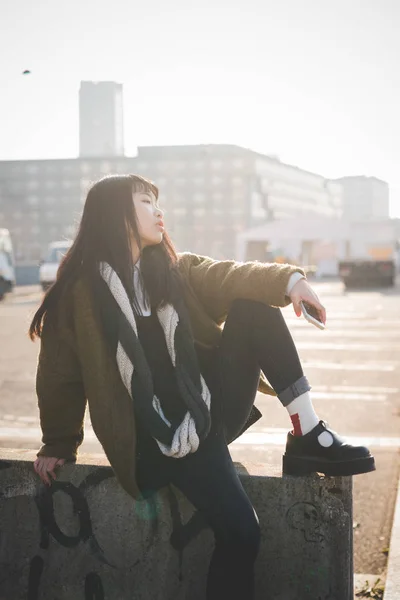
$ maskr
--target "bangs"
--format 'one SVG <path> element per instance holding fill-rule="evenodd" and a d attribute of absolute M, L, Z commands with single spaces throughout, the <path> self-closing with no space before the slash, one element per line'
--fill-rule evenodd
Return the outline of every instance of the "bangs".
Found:
<path fill-rule="evenodd" d="M 159 191 L 157 187 L 154 183 L 147 179 L 141 176 L 137 175 L 131 175 L 132 185 L 132 189 L 134 193 L 152 193 L 157 200 L 159 195 Z"/>

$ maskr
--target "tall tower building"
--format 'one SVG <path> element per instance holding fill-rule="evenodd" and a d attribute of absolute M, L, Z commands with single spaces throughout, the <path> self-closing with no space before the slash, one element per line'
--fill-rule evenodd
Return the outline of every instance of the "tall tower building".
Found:
<path fill-rule="evenodd" d="M 79 93 L 79 111 L 80 157 L 112 157 L 124 155 L 123 125 L 123 85 L 113 82 L 100 82 L 82 81 Z"/>

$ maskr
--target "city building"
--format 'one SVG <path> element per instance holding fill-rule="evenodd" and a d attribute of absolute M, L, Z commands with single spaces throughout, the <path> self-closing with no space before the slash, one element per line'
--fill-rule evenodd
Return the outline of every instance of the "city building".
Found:
<path fill-rule="evenodd" d="M 178 250 L 206 254 L 219 259 L 235 258 L 235 237 L 241 232 L 262 223 L 280 219 L 316 216 L 330 218 L 339 216 L 341 211 L 341 185 L 278 160 L 235 145 L 194 145 L 184 146 L 139 147 L 137 157 L 85 157 L 57 160 L 0 161 L 0 226 L 8 228 L 13 236 L 17 264 L 33 264 L 45 255 L 48 243 L 55 240 L 74 237 L 82 211 L 83 203 L 90 185 L 103 176 L 112 173 L 137 173 L 149 178 L 160 188 L 160 205 L 165 211 L 168 230 Z"/>
<path fill-rule="evenodd" d="M 207 145 L 138 147 L 137 171 L 154 180 L 161 190 L 160 201 L 167 211 L 166 220 L 178 249 L 208 254 L 219 259 L 234 258 L 236 235 L 243 230 L 265 221 L 313 215 L 329 218 L 341 216 L 342 188 L 340 183 L 330 181 L 321 176 L 284 163 L 277 159 L 238 146 L 211 144 Z"/>
<path fill-rule="evenodd" d="M 359 176 L 347 176 L 336 180 L 343 187 L 343 217 L 350 220 L 359 219 L 382 219 L 389 218 L 389 188 L 388 183 L 375 177 Z"/>
<path fill-rule="evenodd" d="M 117 157 L 124 155 L 123 118 L 123 85 L 113 82 L 102 82 L 82 81 L 79 92 L 79 157 Z"/>
<path fill-rule="evenodd" d="M 91 183 L 107 173 L 124 173 L 132 171 L 132 159 L 122 157 L 106 159 L 79 159 L 0 161 L 0 226 L 9 229 L 12 237 L 17 265 L 34 265 L 46 255 L 48 244 L 52 241 L 73 238 L 81 216 L 84 198 Z"/>

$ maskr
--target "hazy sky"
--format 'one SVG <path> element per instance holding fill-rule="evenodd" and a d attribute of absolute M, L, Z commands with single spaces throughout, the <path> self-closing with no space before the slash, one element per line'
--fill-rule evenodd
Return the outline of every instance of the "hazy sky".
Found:
<path fill-rule="evenodd" d="M 124 84 L 125 131 L 126 154 L 134 154 L 136 145 L 208 143 L 233 143 L 278 156 L 285 161 L 330 177 L 352 174 L 375 175 L 388 181 L 391 187 L 392 216 L 400 216 L 400 4 L 398 0 L 145 0 L 138 1 L 108 0 L 0 0 L 0 159 L 73 157 L 78 155 L 78 92 L 80 80 L 115 80 Z M 29 68 L 33 73 L 25 77 L 20 73 Z"/>

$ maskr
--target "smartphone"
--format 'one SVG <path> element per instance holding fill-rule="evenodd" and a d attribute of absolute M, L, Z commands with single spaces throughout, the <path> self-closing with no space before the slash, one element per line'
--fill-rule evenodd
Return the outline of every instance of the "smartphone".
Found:
<path fill-rule="evenodd" d="M 306 320 L 314 325 L 323 331 L 325 329 L 325 325 L 320 319 L 317 309 L 313 306 L 305 302 L 301 301 L 300 304 L 303 315 Z"/>

